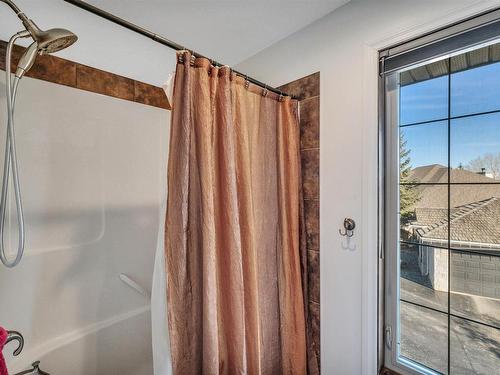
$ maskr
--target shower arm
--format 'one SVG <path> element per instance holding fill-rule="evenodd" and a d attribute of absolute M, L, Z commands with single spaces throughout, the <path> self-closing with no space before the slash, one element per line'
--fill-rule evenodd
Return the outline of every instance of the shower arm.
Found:
<path fill-rule="evenodd" d="M 21 13 L 22 13 L 20 9 L 10 0 L 0 0 L 1 1 L 7 4 L 16 14 L 17 15 Z"/>
<path fill-rule="evenodd" d="M 14 12 L 22 22 L 23 26 L 29 31 L 32 36 L 33 34 L 33 30 L 37 28 L 37 27 L 32 20 L 28 18 L 12 0 L 0 0 L 0 2 L 3 2 L 9 6 Z"/>

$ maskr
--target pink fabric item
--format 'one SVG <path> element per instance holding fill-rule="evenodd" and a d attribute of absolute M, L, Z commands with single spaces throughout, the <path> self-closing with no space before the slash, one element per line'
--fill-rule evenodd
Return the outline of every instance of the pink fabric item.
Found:
<path fill-rule="evenodd" d="M 8 333 L 4 328 L 0 327 L 0 375 L 8 375 L 8 372 L 6 363 L 4 357 L 2 353 L 3 349 L 8 337 Z"/>

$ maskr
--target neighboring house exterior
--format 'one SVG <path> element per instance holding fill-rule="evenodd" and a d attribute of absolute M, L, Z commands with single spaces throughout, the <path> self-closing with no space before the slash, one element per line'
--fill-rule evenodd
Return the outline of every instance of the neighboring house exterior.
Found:
<path fill-rule="evenodd" d="M 417 183 L 430 183 L 439 185 L 420 185 L 416 188 L 419 194 L 419 199 L 415 206 L 415 218 L 403 226 L 404 235 L 413 242 L 419 243 L 419 265 L 421 273 L 428 277 L 433 288 L 442 291 L 448 291 L 448 239 L 452 248 L 450 262 L 450 284 L 452 292 L 472 294 L 490 298 L 500 299 L 500 185 L 498 180 L 494 180 L 484 175 L 460 169 L 451 169 L 450 182 L 465 185 L 450 185 L 450 228 L 448 228 L 448 186 L 439 184 L 448 182 L 447 167 L 439 165 L 430 165 L 413 169 L 410 179 Z"/>

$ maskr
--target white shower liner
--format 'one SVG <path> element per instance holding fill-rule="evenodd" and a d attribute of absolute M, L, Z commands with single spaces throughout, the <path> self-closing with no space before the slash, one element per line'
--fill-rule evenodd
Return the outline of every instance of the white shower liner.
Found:
<path fill-rule="evenodd" d="M 164 236 L 166 208 L 166 198 L 162 204 L 160 210 L 159 228 L 152 285 L 151 304 L 152 334 L 153 361 L 154 363 L 154 375 L 172 375 L 172 371 L 170 347 L 167 312 L 167 305 L 166 288 L 167 284 L 165 259 L 164 250 Z M 164 181 L 165 197 L 167 196 L 166 189 L 167 191 L 166 183 L 167 177 L 165 173 Z"/>

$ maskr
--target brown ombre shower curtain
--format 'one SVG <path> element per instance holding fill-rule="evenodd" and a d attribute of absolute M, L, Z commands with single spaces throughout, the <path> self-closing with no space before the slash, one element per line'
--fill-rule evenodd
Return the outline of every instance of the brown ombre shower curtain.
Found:
<path fill-rule="evenodd" d="M 168 198 L 165 237 L 167 268 L 168 309 L 172 362 L 175 375 L 208 374 L 306 374 L 306 344 L 304 298 L 302 283 L 300 232 L 300 180 L 299 131 L 297 116 L 297 103 L 289 98 L 281 98 L 270 92 L 266 95 L 260 87 L 246 84 L 244 79 L 236 76 L 228 67 L 216 68 L 206 59 L 192 57 L 189 52 L 179 52 L 174 91 L 168 171 Z"/>

